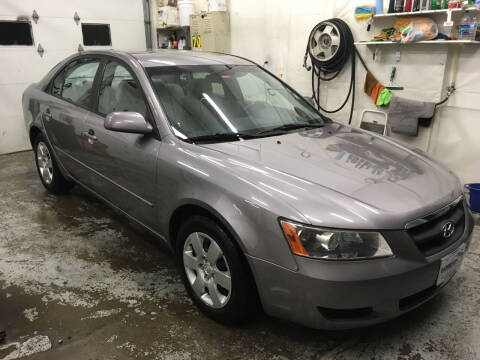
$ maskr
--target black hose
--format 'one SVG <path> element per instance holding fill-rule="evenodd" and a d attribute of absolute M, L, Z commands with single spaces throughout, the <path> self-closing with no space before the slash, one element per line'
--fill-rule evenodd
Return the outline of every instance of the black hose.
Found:
<path fill-rule="evenodd" d="M 356 56 L 358 55 L 364 68 L 368 71 L 365 63 L 356 50 L 354 43 L 353 35 L 348 25 L 342 19 L 334 18 L 318 23 L 312 30 L 309 36 L 304 59 L 304 66 L 309 70 L 306 65 L 307 55 L 309 55 L 312 66 L 312 88 L 313 98 L 318 109 L 326 113 L 335 113 L 340 111 L 344 108 L 351 97 L 351 103 L 349 119 L 349 124 L 351 124 L 353 113 L 355 98 Z M 320 81 L 330 81 L 336 78 L 343 69 L 349 60 L 351 60 L 351 76 L 350 83 L 347 95 L 342 104 L 336 109 L 332 110 L 328 110 L 322 107 L 320 103 Z M 320 61 L 315 57 L 310 48 L 310 41 L 315 31 L 326 23 L 332 24 L 336 26 L 339 32 L 340 40 L 337 51 L 331 59 L 324 61 Z"/>

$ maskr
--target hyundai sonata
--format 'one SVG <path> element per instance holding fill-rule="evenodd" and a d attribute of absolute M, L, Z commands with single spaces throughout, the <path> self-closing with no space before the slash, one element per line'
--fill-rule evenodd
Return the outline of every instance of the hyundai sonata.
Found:
<path fill-rule="evenodd" d="M 437 294 L 456 272 L 468 247 L 473 226 L 471 215 L 465 203 L 458 178 L 449 170 L 423 153 L 382 136 L 338 123 L 323 116 L 287 84 L 252 62 L 236 56 L 169 50 L 153 52 L 126 53 L 113 51 L 81 52 L 61 62 L 39 82 L 30 86 L 23 95 L 24 116 L 41 181 L 47 190 L 55 194 L 67 192 L 76 182 L 153 233 L 171 248 L 178 262 L 185 287 L 196 305 L 208 316 L 220 322 L 233 323 L 246 319 L 261 306 L 268 314 L 312 327 L 341 329 L 367 325 L 386 320 L 413 309 Z"/>

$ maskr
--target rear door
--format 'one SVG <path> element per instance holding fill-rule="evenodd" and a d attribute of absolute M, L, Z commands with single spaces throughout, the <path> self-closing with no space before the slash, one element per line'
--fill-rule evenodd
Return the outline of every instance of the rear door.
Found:
<path fill-rule="evenodd" d="M 82 181 L 88 177 L 88 173 L 79 163 L 82 151 L 82 134 L 85 119 L 93 103 L 93 83 L 101 62 L 101 58 L 79 58 L 69 63 L 53 80 L 49 89 L 51 96 L 47 102 L 41 104 L 41 111 L 45 128 L 50 141 L 54 147 L 55 151 L 61 162 L 73 176 Z"/>
<path fill-rule="evenodd" d="M 108 57 L 102 68 L 97 87 L 98 99 L 96 96 L 95 109 L 86 117 L 84 133 L 85 150 L 81 155 L 81 161 L 92 170 L 89 186 L 112 203 L 145 224 L 154 226 L 153 212 L 155 193 L 156 171 L 156 158 L 161 143 L 155 134 L 137 134 L 116 132 L 105 129 L 104 124 L 105 118 L 108 113 L 117 111 L 132 111 L 140 113 L 155 127 L 141 87 L 127 64 Z"/>

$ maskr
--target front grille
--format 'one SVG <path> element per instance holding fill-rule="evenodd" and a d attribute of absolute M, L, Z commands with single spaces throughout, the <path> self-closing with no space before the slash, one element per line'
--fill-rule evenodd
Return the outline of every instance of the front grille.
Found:
<path fill-rule="evenodd" d="M 465 227 L 465 212 L 463 202 L 462 200 L 458 204 L 440 216 L 433 219 L 421 225 L 412 228 L 407 231 L 421 252 L 427 257 L 439 252 L 456 242 L 463 235 Z M 455 227 L 453 234 L 446 239 L 443 235 L 443 226 L 448 222 L 452 222 Z"/>

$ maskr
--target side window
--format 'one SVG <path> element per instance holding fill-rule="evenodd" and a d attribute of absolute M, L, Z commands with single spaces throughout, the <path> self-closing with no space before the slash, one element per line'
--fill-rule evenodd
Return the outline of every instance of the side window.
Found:
<path fill-rule="evenodd" d="M 90 107 L 92 97 L 92 89 L 95 75 L 100 64 L 100 59 L 82 59 L 73 62 L 69 65 L 54 79 L 52 87 L 52 94 L 63 98 L 69 101 L 82 106 Z"/>
<path fill-rule="evenodd" d="M 147 110 L 146 105 L 141 90 L 131 74 L 124 66 L 114 61 L 109 61 L 106 66 L 100 88 L 98 110 L 100 113 L 105 115 L 111 112 L 120 111 L 129 111 L 141 113 L 146 118 Z"/>

